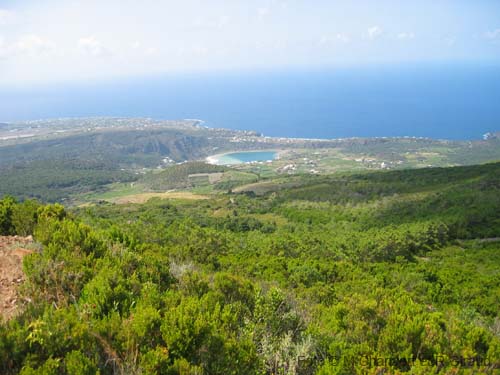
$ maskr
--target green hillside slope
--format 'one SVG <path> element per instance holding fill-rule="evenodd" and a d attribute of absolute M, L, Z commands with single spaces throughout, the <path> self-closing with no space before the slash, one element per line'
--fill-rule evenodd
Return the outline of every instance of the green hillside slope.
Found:
<path fill-rule="evenodd" d="M 201 201 L 153 199 L 144 204 L 103 204 L 67 210 L 58 205 L 45 206 L 29 201 L 18 203 L 8 197 L 0 201 L 0 235 L 33 234 L 37 243 L 34 253 L 23 258 L 26 280 L 22 287 L 18 315 L 0 324 L 0 372 L 4 374 L 223 374 L 405 374 L 496 373 L 500 368 L 500 190 L 500 163 L 479 166 L 310 177 L 300 176 L 284 178 L 257 195 L 252 190 L 220 195 Z"/>

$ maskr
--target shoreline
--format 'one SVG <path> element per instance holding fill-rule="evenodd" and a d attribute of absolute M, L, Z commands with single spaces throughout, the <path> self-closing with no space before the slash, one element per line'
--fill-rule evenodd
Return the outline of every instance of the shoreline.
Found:
<path fill-rule="evenodd" d="M 249 153 L 271 152 L 275 153 L 275 157 L 271 160 L 273 161 L 278 160 L 283 152 L 283 150 L 267 149 L 263 150 L 251 150 L 247 151 L 245 150 L 237 151 L 233 151 L 217 154 L 211 155 L 205 158 L 205 162 L 209 164 L 216 165 L 235 165 L 248 163 L 249 162 L 242 161 L 238 163 L 228 163 L 220 164 L 220 160 L 224 157 L 231 154 L 246 153 L 251 154 Z"/>

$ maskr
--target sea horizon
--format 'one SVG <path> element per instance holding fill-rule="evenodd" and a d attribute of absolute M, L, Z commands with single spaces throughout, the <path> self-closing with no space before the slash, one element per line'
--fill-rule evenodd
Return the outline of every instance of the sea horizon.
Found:
<path fill-rule="evenodd" d="M 202 119 L 207 127 L 257 131 L 265 136 L 318 139 L 390 137 L 418 137 L 455 140 L 481 139 L 484 133 L 500 131 L 500 110 L 496 98 L 500 97 L 500 66 L 494 65 L 454 64 L 429 64 L 423 65 L 408 64 L 345 68 L 303 69 L 190 74 L 115 80 L 100 83 L 61 85 L 54 87 L 36 86 L 32 88 L 0 89 L 0 122 L 14 122 L 53 118 L 96 117 L 147 117 L 160 120 L 181 119 Z"/>

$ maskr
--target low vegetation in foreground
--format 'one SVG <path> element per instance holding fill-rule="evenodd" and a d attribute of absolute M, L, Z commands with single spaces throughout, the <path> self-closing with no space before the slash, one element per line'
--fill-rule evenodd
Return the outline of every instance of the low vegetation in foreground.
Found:
<path fill-rule="evenodd" d="M 495 374 L 500 367 L 500 163 L 479 166 L 308 177 L 292 177 L 257 190 L 254 183 L 243 189 L 200 200 L 153 198 L 142 204 L 118 204 L 106 203 L 74 209 L 27 200 L 20 203 L 7 196 L 0 201 L 0 235 L 34 235 L 33 252 L 23 257 L 24 281 L 21 285 L 18 314 L 0 324 L 0 373 L 5 374 L 252 374 Z"/>

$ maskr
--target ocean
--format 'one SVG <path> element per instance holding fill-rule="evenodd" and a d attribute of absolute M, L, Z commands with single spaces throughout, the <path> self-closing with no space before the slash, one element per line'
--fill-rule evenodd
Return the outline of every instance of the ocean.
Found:
<path fill-rule="evenodd" d="M 160 119 L 196 118 L 205 120 L 207 126 L 258 131 L 267 136 L 321 138 L 415 136 L 448 139 L 480 139 L 484 133 L 500 130 L 500 66 L 443 64 L 428 65 L 386 65 L 366 67 L 299 70 L 190 74 L 148 77 L 83 84 L 62 84 L 44 87 L 10 89 L 6 87 L 0 88 L 0 122 L 45 118 L 103 116 L 150 117 Z"/>

